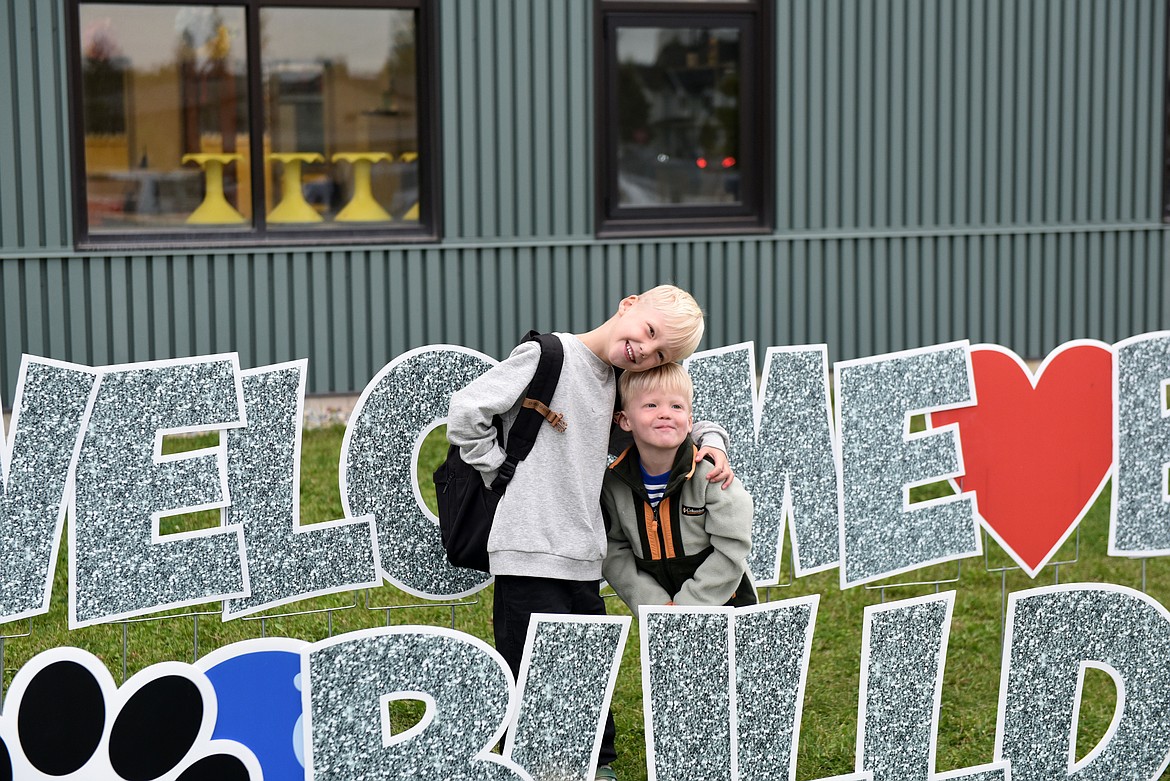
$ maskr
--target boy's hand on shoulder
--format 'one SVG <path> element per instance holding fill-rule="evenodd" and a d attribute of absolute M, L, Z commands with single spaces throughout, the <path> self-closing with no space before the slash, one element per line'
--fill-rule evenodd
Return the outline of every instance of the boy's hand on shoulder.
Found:
<path fill-rule="evenodd" d="M 722 450 L 707 445 L 698 450 L 695 457 L 696 463 L 709 455 L 715 464 L 706 478 L 712 482 L 721 482 L 721 488 L 725 489 L 730 486 L 734 478 L 734 474 L 731 468 L 727 454 Z"/>

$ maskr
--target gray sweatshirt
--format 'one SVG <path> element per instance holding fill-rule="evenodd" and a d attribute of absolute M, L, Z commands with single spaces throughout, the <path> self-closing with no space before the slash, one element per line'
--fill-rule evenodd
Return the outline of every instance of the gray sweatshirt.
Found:
<path fill-rule="evenodd" d="M 498 507 L 488 545 L 492 575 L 518 575 L 586 581 L 599 580 L 608 544 L 599 500 L 606 467 L 610 427 L 616 390 L 612 367 L 595 355 L 575 335 L 557 333 L 564 346 L 564 362 L 550 408 L 563 414 L 568 428 L 562 433 L 544 424 L 529 456 L 517 465 L 516 473 Z M 540 350 L 537 342 L 527 342 L 515 347 L 510 356 L 452 396 L 447 423 L 448 441 L 459 447 L 464 460 L 478 470 L 489 486 L 506 455 L 496 442 L 493 415 L 502 415 L 506 436 L 516 417 L 522 397 L 536 371 Z M 695 427 L 695 437 L 706 434 L 707 444 L 726 449 L 726 432 L 711 423 Z"/>

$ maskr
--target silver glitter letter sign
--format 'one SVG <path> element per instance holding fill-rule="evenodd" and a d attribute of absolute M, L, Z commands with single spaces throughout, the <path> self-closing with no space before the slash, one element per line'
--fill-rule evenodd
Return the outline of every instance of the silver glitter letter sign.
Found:
<path fill-rule="evenodd" d="M 0 623 L 48 611 L 51 583 L 70 490 L 70 476 L 98 374 L 90 368 L 26 356 L 22 358 L 10 426 L 0 457 L 3 480 L 0 507 Z"/>
<path fill-rule="evenodd" d="M 70 593 L 69 610 L 71 628 L 212 600 L 246 596 L 247 587 L 243 565 L 243 540 L 240 528 L 216 528 L 161 535 L 158 522 L 161 516 L 225 507 L 228 502 L 225 446 L 162 456 L 162 435 L 238 428 L 246 423 L 236 354 L 119 366 L 103 369 L 97 395 L 80 450 L 69 540 Z"/>
<path fill-rule="evenodd" d="M 352 633 L 315 644 L 301 662 L 306 708 L 306 777 L 319 781 L 517 781 L 530 781 L 530 775 L 491 750 L 505 729 L 516 691 L 503 658 L 479 639 L 441 627 L 393 627 Z M 399 699 L 425 702 L 426 711 L 418 723 L 405 730 L 396 730 L 391 713 L 391 704 Z"/>
<path fill-rule="evenodd" d="M 962 475 L 964 469 L 954 427 L 912 434 L 908 431 L 912 413 L 957 408 L 973 403 L 974 386 L 966 341 L 943 345 L 836 364 L 838 433 L 841 439 L 842 478 L 840 491 L 842 556 L 841 585 L 845 588 L 929 565 L 979 554 L 981 549 L 974 495 L 963 494 L 910 505 L 909 488 Z"/>
<path fill-rule="evenodd" d="M 631 619 L 627 617 L 597 617 L 535 614 L 530 624 L 520 674 L 520 708 L 507 738 L 504 754 L 537 779 L 557 779 L 561 781 L 589 781 L 594 778 L 597 753 Z"/>
<path fill-rule="evenodd" d="M 695 384 L 694 418 L 717 421 L 728 429 L 736 472 L 754 499 L 753 542 L 749 566 L 758 585 L 777 584 L 785 517 L 793 528 L 793 545 L 796 575 L 803 576 L 838 565 L 838 479 L 829 400 L 827 346 L 768 348 L 762 386 L 757 396 L 755 389 L 755 362 L 752 342 L 697 354 L 686 362 Z"/>
<path fill-rule="evenodd" d="M 372 516 L 302 526 L 299 521 L 299 480 L 305 373 L 308 361 L 300 361 L 245 371 L 242 378 L 248 427 L 227 432 L 227 447 L 231 506 L 227 511 L 227 523 L 243 527 L 251 596 L 224 601 L 224 620 L 309 597 L 380 584 L 381 580 L 376 568 L 375 533 Z"/>
<path fill-rule="evenodd" d="M 1170 613 L 1152 598 L 1122 586 L 1107 584 L 1077 584 L 1033 589 L 1010 595 L 994 757 L 1010 761 L 1012 781 L 1050 781 L 1069 777 L 1087 781 L 1141 781 L 1160 777 L 1170 759 L 1170 660 Z M 1084 672 L 1087 667 L 1102 669 L 1115 679 L 1117 691 L 1117 713 L 1101 741 L 1078 762 L 1075 739 Z"/>
<path fill-rule="evenodd" d="M 1133 337 L 1117 343 L 1114 349 L 1114 471 L 1112 490 L 1109 554 L 1121 556 L 1170 556 L 1170 412 L 1167 408 L 1167 391 L 1170 384 L 1170 330 Z"/>
<path fill-rule="evenodd" d="M 497 363 L 488 356 L 460 347 L 438 345 L 412 350 L 394 359 L 368 384 L 357 404 L 342 446 L 340 472 L 342 502 L 347 516 L 375 515 L 383 577 L 410 594 L 439 599 L 468 595 L 485 587 L 491 580 L 485 573 L 450 566 L 441 547 L 437 518 L 427 509 L 418 490 L 415 472 L 419 447 L 428 432 L 445 419 L 451 395 Z"/>
<path fill-rule="evenodd" d="M 721 607 L 642 607 L 641 652 L 648 774 L 649 780 L 683 778 L 725 778 L 731 781 L 794 781 L 796 776 L 796 749 L 818 596 L 812 596 L 737 609 Z M 840 781 L 872 781 L 868 771 L 834 777 Z"/>
<path fill-rule="evenodd" d="M 863 630 L 856 767 L 871 772 L 873 781 L 928 781 L 934 777 L 937 730 L 941 701 L 942 679 L 955 592 L 866 607 Z M 1006 779 L 1006 763 L 949 773 L 947 777 L 999 781 Z"/>
<path fill-rule="evenodd" d="M 738 737 L 738 778 L 743 781 L 794 781 L 796 776 L 796 757 L 803 702 L 815 620 L 819 597 L 814 595 L 778 602 L 772 602 L 739 609 L 733 615 L 734 636 L 735 702 Z"/>
<path fill-rule="evenodd" d="M 641 655 L 644 686 L 643 695 L 646 730 L 646 756 L 650 779 L 725 778 L 734 766 L 736 743 L 731 683 L 732 659 L 732 608 L 684 608 L 641 606 Z"/>

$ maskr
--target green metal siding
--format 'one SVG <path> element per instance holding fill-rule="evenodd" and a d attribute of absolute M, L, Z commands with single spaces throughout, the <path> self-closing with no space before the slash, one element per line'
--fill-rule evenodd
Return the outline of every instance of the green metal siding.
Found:
<path fill-rule="evenodd" d="M 1170 243 L 1161 230 L 1146 230 L 775 240 L 770 238 L 628 244 L 578 244 L 259 253 L 9 259 L 0 264 L 5 360 L 0 366 L 0 384 L 10 405 L 21 351 L 95 365 L 238 350 L 245 368 L 308 356 L 311 391 L 360 391 L 386 362 L 410 348 L 431 343 L 455 343 L 502 358 L 527 328 L 584 331 L 607 317 L 622 296 L 670 279 L 692 290 L 708 312 L 707 347 L 755 339 L 760 356 L 768 345 L 828 342 L 832 361 L 963 338 L 1006 345 L 1026 356 L 1039 357 L 1067 339 L 1094 338 L 1110 342 L 1170 325 Z"/>
<path fill-rule="evenodd" d="M 779 232 L 806 230 L 1156 222 L 1161 214 L 1162 103 L 1165 86 L 1166 2 L 1153 0 L 777 0 L 777 224 Z"/>
<path fill-rule="evenodd" d="M 546 0 L 447 0 L 439 4 L 443 100 L 443 188 L 444 228 L 447 240 L 496 240 L 587 237 L 593 232 L 592 72 L 593 6 L 589 0 L 550 3 Z"/>
<path fill-rule="evenodd" d="M 593 6 L 590 0 L 440 0 L 444 241 L 439 245 L 112 254 L 71 251 L 61 0 L 9 0 L 0 7 L 0 394 L 10 406 L 21 352 L 96 365 L 237 350 L 245 368 L 308 356 L 311 392 L 358 392 L 388 360 L 415 346 L 448 341 L 502 357 L 526 328 L 585 330 L 607 316 L 621 296 L 669 279 L 693 290 L 710 315 L 706 347 L 754 340 L 758 346 L 828 342 L 832 361 L 963 338 L 1002 344 L 1035 359 L 1070 338 L 1117 339 L 1170 326 L 1170 240 L 1159 220 L 1166 12 L 1164 0 L 776 0 L 777 226 L 774 236 L 612 241 L 593 240 L 592 81 Z"/>
<path fill-rule="evenodd" d="M 0 4 L 0 249 L 59 250 L 71 246 L 68 162 L 65 102 L 65 68 L 61 2 L 40 0 L 7 0 Z"/>

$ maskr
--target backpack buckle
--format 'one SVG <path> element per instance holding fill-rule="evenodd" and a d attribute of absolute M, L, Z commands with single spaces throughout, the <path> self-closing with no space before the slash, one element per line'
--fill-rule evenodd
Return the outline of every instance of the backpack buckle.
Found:
<path fill-rule="evenodd" d="M 497 477 L 493 480 L 492 487 L 494 489 L 502 488 L 513 479 L 516 470 L 517 462 L 509 457 L 498 469 Z"/>

